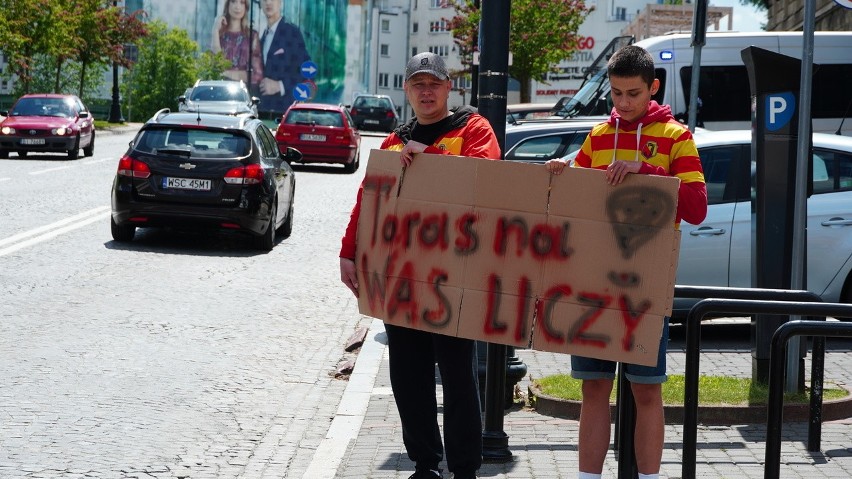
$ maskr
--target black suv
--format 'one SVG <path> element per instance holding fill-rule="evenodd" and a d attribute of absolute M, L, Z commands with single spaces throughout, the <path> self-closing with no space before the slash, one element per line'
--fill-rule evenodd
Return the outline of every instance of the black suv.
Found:
<path fill-rule="evenodd" d="M 272 134 L 262 121 L 246 117 L 190 112 L 172 113 L 165 109 L 159 112 L 142 127 L 119 162 L 112 190 L 111 234 L 116 241 L 127 242 L 134 238 L 136 228 L 169 226 L 234 230 L 249 233 L 258 249 L 269 251 L 275 245 L 276 233 L 288 238 L 292 230 L 295 181 L 294 172 L 288 163 L 301 161 L 301 153 L 290 147 L 281 153 Z"/>
<path fill-rule="evenodd" d="M 350 108 L 350 116 L 352 117 L 355 127 L 360 130 L 379 130 L 387 132 L 393 131 L 398 125 L 398 116 L 393 102 L 389 96 L 385 95 L 357 95 Z"/>

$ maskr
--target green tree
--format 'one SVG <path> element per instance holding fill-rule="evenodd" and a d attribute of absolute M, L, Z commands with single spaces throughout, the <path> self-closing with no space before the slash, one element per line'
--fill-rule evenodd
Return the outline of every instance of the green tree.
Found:
<path fill-rule="evenodd" d="M 0 24 L 0 42 L 10 65 L 10 73 L 17 75 L 19 80 L 15 90 L 19 93 L 29 93 L 32 73 L 37 58 L 41 55 L 51 58 L 66 58 L 74 53 L 73 33 L 74 21 L 68 18 L 65 2 L 58 0 L 4 0 L 2 10 L 4 19 Z"/>
<path fill-rule="evenodd" d="M 78 41 L 78 46 L 73 57 L 79 64 L 78 96 L 83 97 L 87 80 L 93 77 L 92 73 L 99 73 L 103 70 L 98 66 L 115 63 L 127 67 L 131 63 L 124 55 L 123 48 L 125 44 L 135 43 L 148 33 L 142 18 L 145 12 L 139 11 L 126 14 L 122 8 L 110 6 L 104 7 L 104 0 L 73 0 L 70 5 L 77 20 L 75 31 Z"/>
<path fill-rule="evenodd" d="M 512 54 L 512 63 L 509 67 L 509 74 L 521 83 L 520 102 L 529 102 L 531 97 L 531 80 L 545 81 L 547 73 L 555 71 L 558 63 L 569 58 L 578 48 L 578 44 L 581 39 L 577 32 L 589 11 L 582 0 L 512 0 L 511 5 L 510 38 L 510 50 Z M 452 0 L 457 15 L 448 20 L 455 42 L 460 48 L 466 73 L 468 73 L 476 43 L 476 35 L 479 29 L 481 16 L 479 8 L 474 0 Z"/>
<path fill-rule="evenodd" d="M 196 80 L 198 70 L 196 62 L 199 46 L 189 38 L 187 32 L 181 29 L 170 29 L 163 21 L 155 21 L 148 24 L 148 35 L 140 40 L 138 47 L 138 60 L 132 68 L 125 72 L 124 91 L 125 108 L 131 121 L 145 120 L 162 108 L 178 109 L 177 98 Z"/>

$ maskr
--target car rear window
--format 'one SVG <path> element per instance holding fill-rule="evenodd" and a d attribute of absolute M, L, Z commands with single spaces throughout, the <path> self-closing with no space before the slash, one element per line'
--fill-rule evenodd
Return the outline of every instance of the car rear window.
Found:
<path fill-rule="evenodd" d="M 361 108 L 379 108 L 392 109 L 391 102 L 387 98 L 365 97 L 357 97 L 354 103 L 354 107 Z"/>
<path fill-rule="evenodd" d="M 246 136 L 224 131 L 215 131 L 199 129 L 176 128 L 159 128 L 142 130 L 134 148 L 138 151 L 151 154 L 173 154 L 193 157 L 216 158 L 231 158 L 247 156 L 250 152 L 251 142 Z"/>
<path fill-rule="evenodd" d="M 342 116 L 339 112 L 324 110 L 297 109 L 290 110 L 285 119 L 285 124 L 295 124 L 339 127 L 343 126 Z"/>

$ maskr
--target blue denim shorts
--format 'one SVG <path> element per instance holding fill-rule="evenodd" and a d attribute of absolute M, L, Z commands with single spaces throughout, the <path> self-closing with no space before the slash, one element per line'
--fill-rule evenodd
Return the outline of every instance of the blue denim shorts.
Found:
<path fill-rule="evenodd" d="M 625 376 L 631 383 L 646 384 L 661 384 L 667 380 L 666 369 L 666 347 L 669 335 L 668 318 L 665 319 L 658 353 L 657 366 L 647 366 L 624 363 Z M 571 376 L 576 379 L 615 379 L 616 362 L 607 360 L 571 355 Z"/>

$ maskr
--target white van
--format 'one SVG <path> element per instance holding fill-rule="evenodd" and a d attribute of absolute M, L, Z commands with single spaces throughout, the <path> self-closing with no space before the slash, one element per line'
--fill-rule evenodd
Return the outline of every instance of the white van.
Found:
<path fill-rule="evenodd" d="M 751 124 L 750 99 L 751 95 L 747 72 L 740 53 L 745 47 L 754 46 L 793 57 L 802 58 L 803 45 L 802 32 L 764 32 L 734 33 L 707 33 L 706 43 L 701 52 L 701 69 L 698 94 L 701 104 L 698 113 L 698 125 L 713 130 L 748 129 Z M 813 131 L 835 133 L 841 125 L 841 120 L 852 115 L 852 90 L 849 86 L 852 75 L 852 32 L 815 32 L 813 64 L 819 66 L 813 79 L 812 100 Z M 647 39 L 635 43 L 650 52 L 655 61 L 657 78 L 661 81 L 661 88 L 654 98 L 658 103 L 670 105 L 676 118 L 685 123 L 687 119 L 693 56 L 690 34 L 671 34 Z M 612 105 L 606 67 L 590 78 L 559 114 L 567 117 L 609 115 Z M 852 120 L 846 120 L 842 126 L 844 134 L 852 134 Z"/>

